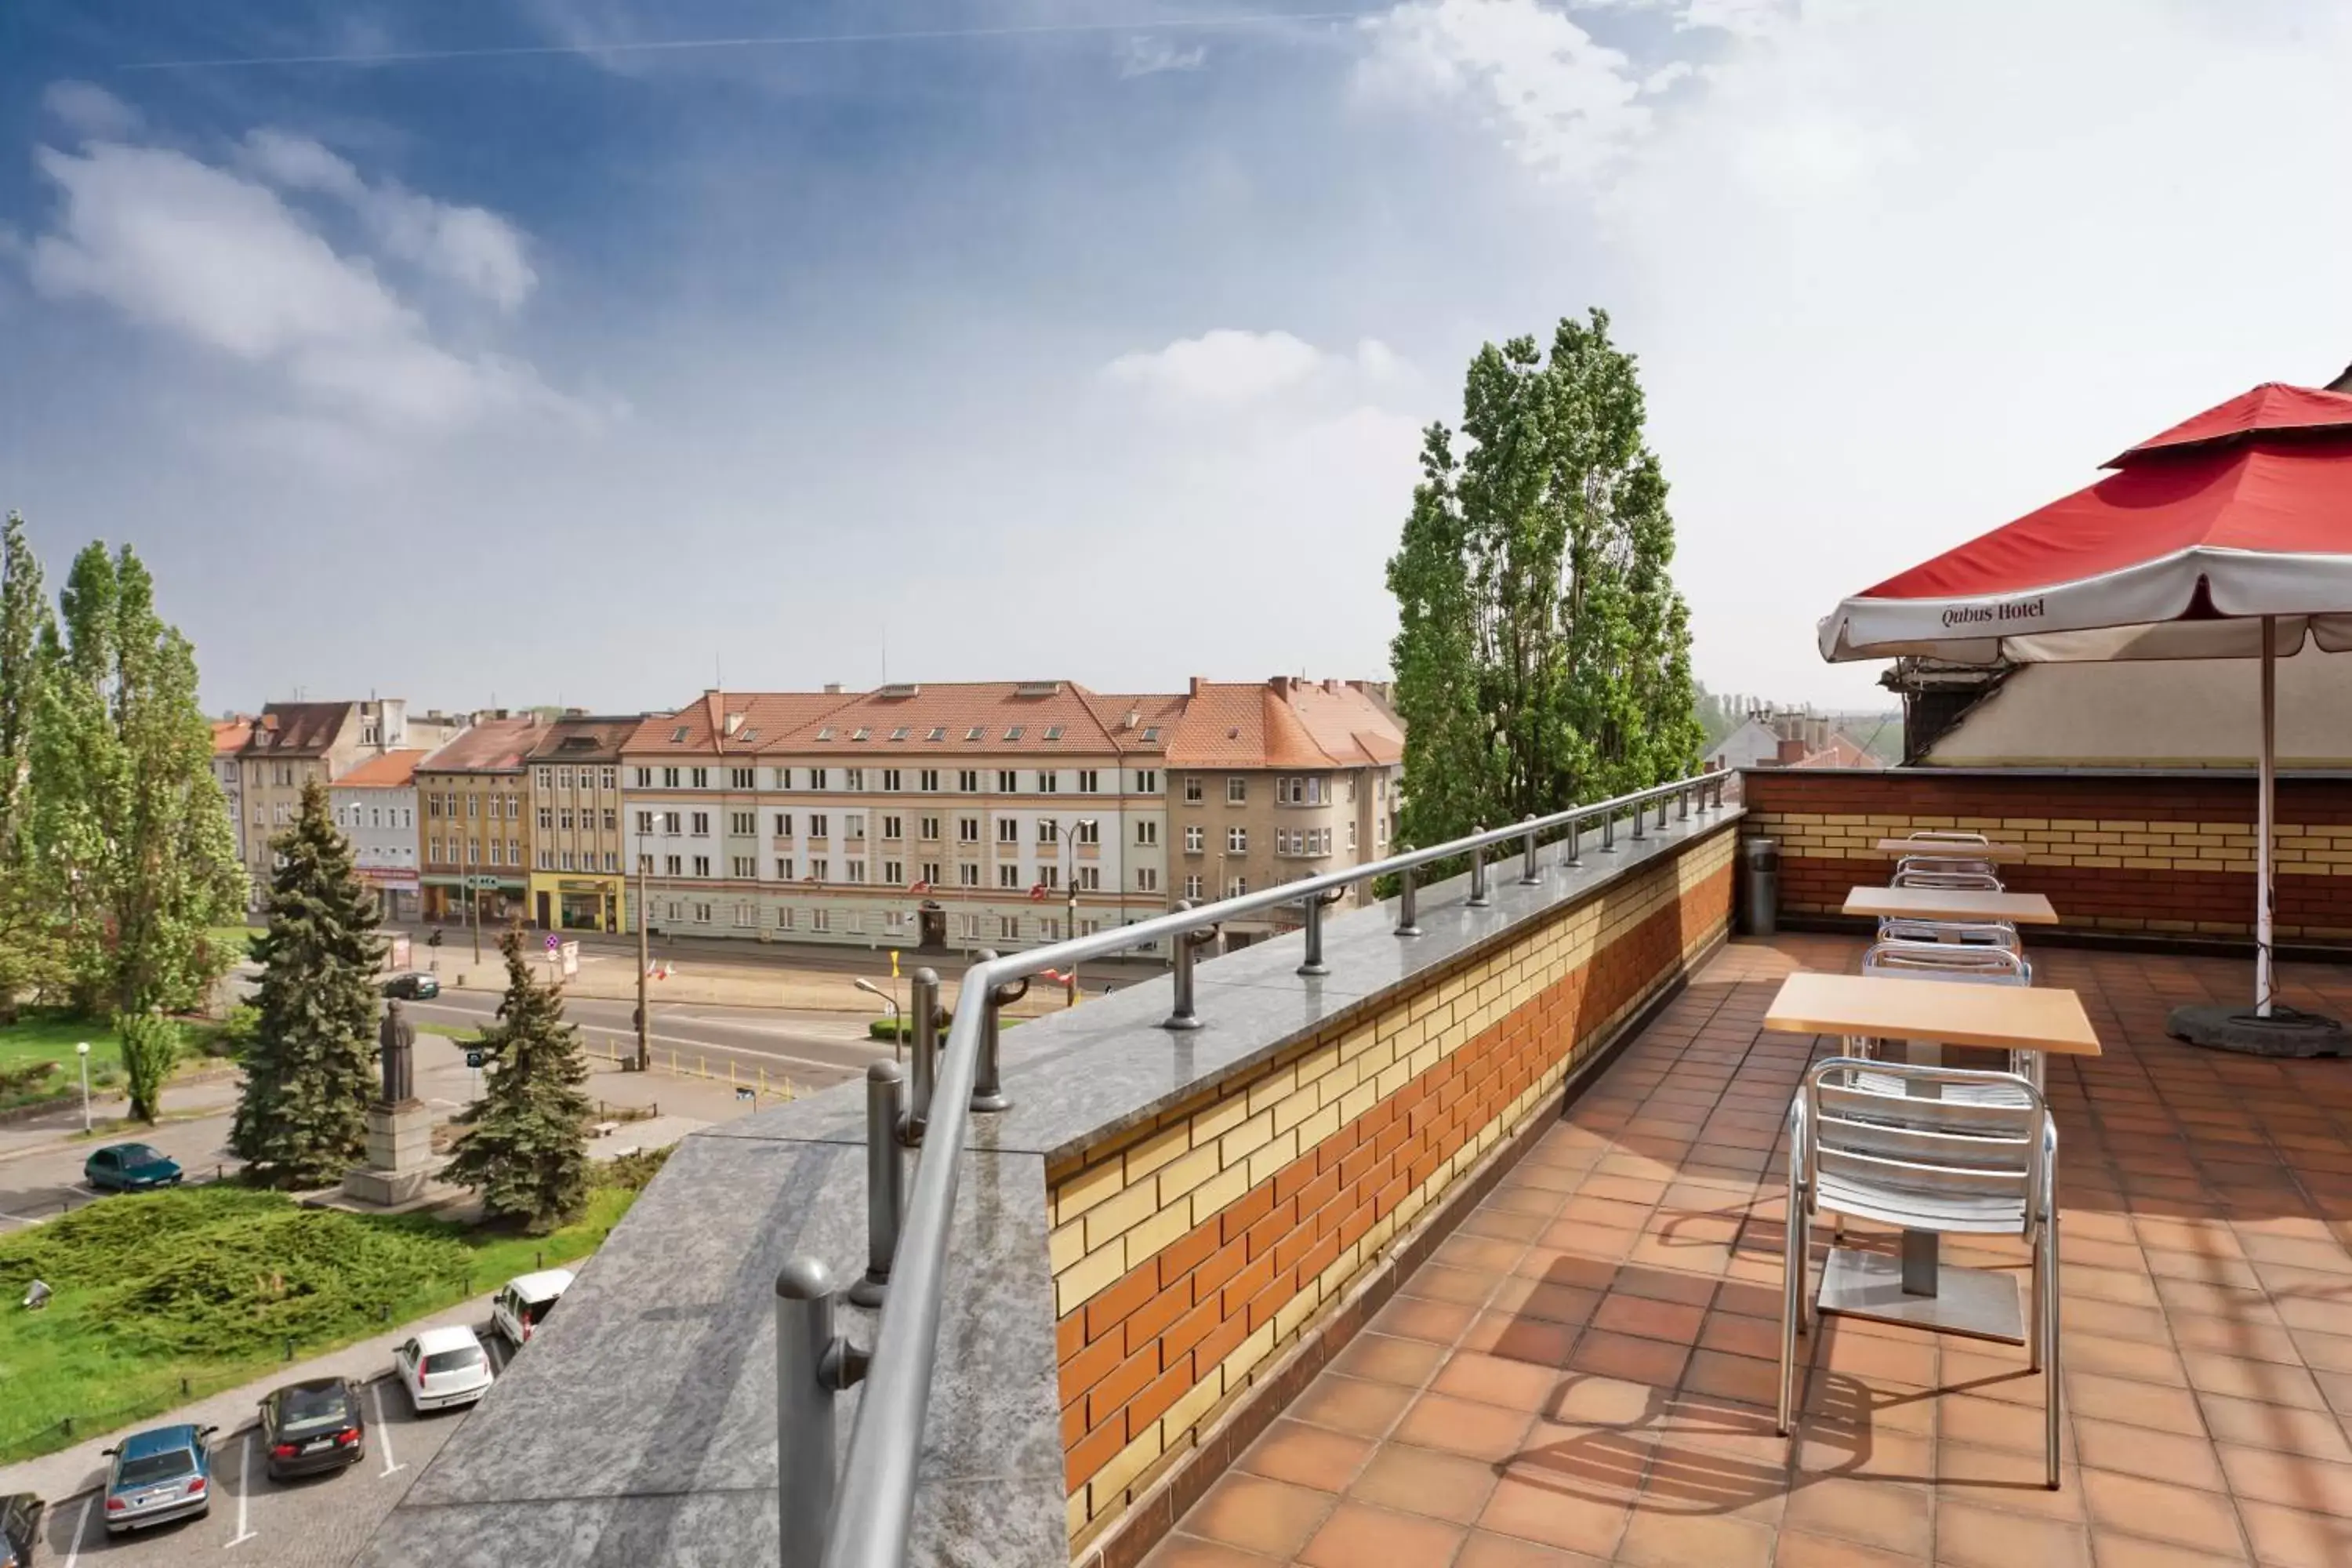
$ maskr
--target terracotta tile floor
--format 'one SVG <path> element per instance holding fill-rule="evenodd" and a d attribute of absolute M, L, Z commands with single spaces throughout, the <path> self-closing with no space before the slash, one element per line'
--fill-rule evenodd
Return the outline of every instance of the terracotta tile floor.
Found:
<path fill-rule="evenodd" d="M 2060 1117 L 2067 1436 L 2063 1489 L 2041 1488 L 2042 1384 L 2018 1351 L 1838 1321 L 1816 1336 L 1797 1439 L 1773 1435 L 1782 1180 L 1777 1156 L 1783 1112 L 1803 1066 L 1832 1043 L 1760 1033 L 1758 1024 L 1780 977 L 1796 967 L 1852 968 L 1858 943 L 1794 936 L 1730 947 L 1674 1003 L 1153 1553 L 1150 1567 L 1590 1568 L 1605 1563 L 1661 1568 L 2192 1568 L 2225 1564 L 2346 1568 L 2352 1549 L 2352 1061 L 2275 1064 L 2198 1051 L 2163 1035 L 2164 1016 L 2179 1001 L 2241 996 L 2252 979 L 2243 962 L 2044 950 L 2036 983 L 2078 989 L 2106 1047 L 2099 1060 L 2053 1062 L 2051 1089 Z M 2284 966 L 2284 998 L 2352 1014 L 2352 967 Z M 2023 1268 L 2021 1245 L 1946 1245 L 1960 1264 Z"/>

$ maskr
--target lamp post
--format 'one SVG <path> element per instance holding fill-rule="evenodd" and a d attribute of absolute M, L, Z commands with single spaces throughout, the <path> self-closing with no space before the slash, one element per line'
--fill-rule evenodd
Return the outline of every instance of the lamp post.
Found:
<path fill-rule="evenodd" d="M 639 835 L 640 847 L 636 857 L 636 908 L 637 942 L 636 1071 L 650 1071 L 649 967 L 649 906 L 646 885 L 651 857 L 641 849 L 644 835 Z"/>
<path fill-rule="evenodd" d="M 79 1058 L 82 1100 L 82 1127 L 85 1133 L 90 1132 L 92 1124 L 89 1094 L 89 1045 L 87 1041 L 77 1043 L 76 1051 Z"/>
<path fill-rule="evenodd" d="M 1077 934 L 1078 889 L 1075 850 L 1079 831 L 1097 828 L 1097 818 L 1076 818 L 1063 839 L 1067 925 L 1065 933 L 1065 939 L 1075 939 Z M 1066 1007 L 1075 1006 L 1077 988 L 1077 964 L 1073 961 L 1065 978 Z"/>
<path fill-rule="evenodd" d="M 883 990 L 866 978 L 856 977 L 853 983 L 856 988 L 879 998 L 888 1009 L 893 1024 L 894 1061 L 901 1060 L 905 1040 L 903 1012 L 895 995 Z"/>

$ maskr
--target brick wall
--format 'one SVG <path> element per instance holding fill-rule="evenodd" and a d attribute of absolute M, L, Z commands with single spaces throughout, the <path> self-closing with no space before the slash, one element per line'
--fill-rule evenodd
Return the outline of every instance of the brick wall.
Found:
<path fill-rule="evenodd" d="M 1167 1471 L 1378 1259 L 1382 1248 L 1538 1108 L 1582 1058 L 1727 926 L 1734 845 L 1729 833 L 1710 836 L 1591 901 L 1564 907 L 1488 951 L 1381 997 L 1367 1010 L 1049 1174 L 1070 1532 L 1075 1551 L 1097 1538 Z"/>
<path fill-rule="evenodd" d="M 2030 849 L 2028 860 L 2001 868 L 2008 888 L 2047 894 L 2067 926 L 2109 931 L 2231 936 L 2251 935 L 2255 898 L 2255 789 L 2247 775 L 2067 776 L 2025 771 L 1756 770 L 1744 773 L 1745 834 L 1780 841 L 1782 909 L 1800 913 L 1835 912 L 1856 883 L 1884 883 L 1892 864 L 1874 847 L 1877 839 L 1927 827 L 1973 828 Z M 2278 784 L 2276 854 L 2277 934 L 2287 941 L 2352 941 L 2352 780 L 2284 779 Z"/>

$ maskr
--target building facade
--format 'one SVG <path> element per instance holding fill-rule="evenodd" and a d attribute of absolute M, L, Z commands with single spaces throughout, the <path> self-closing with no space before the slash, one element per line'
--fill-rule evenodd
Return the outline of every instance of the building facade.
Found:
<path fill-rule="evenodd" d="M 1390 853 L 1399 819 L 1403 731 L 1379 687 L 1369 683 L 1278 677 L 1262 683 L 1220 683 L 1196 679 L 1191 683 L 1167 757 L 1169 858 L 1179 898 L 1205 902 L 1376 860 Z M 1301 924 L 1303 914 L 1287 908 L 1258 920 L 1227 922 L 1223 938 L 1230 949 Z M 1371 900 L 1366 885 L 1354 892 L 1358 903 Z"/>
<path fill-rule="evenodd" d="M 484 716 L 455 740 L 420 761 L 414 774 L 420 812 L 422 919 L 436 922 L 477 921 L 486 928 L 526 917 L 532 837 L 528 768 L 529 754 L 543 737 L 541 721 L 531 716 L 512 717 L 500 710 Z"/>
<path fill-rule="evenodd" d="M 598 717 L 572 712 L 546 725 L 530 755 L 529 815 L 532 830 L 529 878 L 531 920 L 543 930 L 610 932 L 623 930 L 628 901 L 620 783 L 624 747 L 642 722 L 642 716 Z"/>
<path fill-rule="evenodd" d="M 275 858 L 269 840 L 294 822 L 304 785 L 312 779 L 329 784 L 364 761 L 394 751 L 439 746 L 463 731 L 466 720 L 433 711 L 412 718 L 404 699 L 350 701 L 270 703 L 264 708 L 237 755 L 245 860 L 256 908 L 266 894 Z"/>
<path fill-rule="evenodd" d="M 362 762 L 329 785 L 334 821 L 352 845 L 355 870 L 376 895 L 379 913 L 386 921 L 415 921 L 421 913 L 421 850 L 415 772 L 429 752 L 418 748 L 395 751 Z"/>
<path fill-rule="evenodd" d="M 240 863 L 247 864 L 247 824 L 243 811 L 242 769 L 239 758 L 250 737 L 255 721 L 250 716 L 236 715 L 212 723 L 213 774 L 224 798 L 224 804 Z"/>

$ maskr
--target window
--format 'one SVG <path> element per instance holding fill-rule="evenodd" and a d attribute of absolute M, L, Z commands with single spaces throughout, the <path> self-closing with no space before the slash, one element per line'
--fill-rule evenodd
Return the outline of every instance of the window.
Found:
<path fill-rule="evenodd" d="M 673 854 L 665 857 L 665 868 L 664 874 L 673 879 L 682 875 L 683 861 L 680 856 Z M 673 906 L 672 920 L 676 918 Z"/>
<path fill-rule="evenodd" d="M 1358 824 L 1352 819 L 1348 822 L 1346 831 L 1346 847 L 1351 851 L 1358 849 Z"/>
<path fill-rule="evenodd" d="M 436 791 L 425 795 L 426 807 L 428 819 L 439 819 L 442 816 L 442 796 Z M 261 808 L 257 803 L 256 808 L 256 820 L 257 825 L 261 820 L 260 813 Z"/>
<path fill-rule="evenodd" d="M 1047 942 L 1059 942 L 1061 935 L 1060 921 L 1057 918 L 1047 916 L 1039 918 L 1038 926 L 1041 941 Z"/>
<path fill-rule="evenodd" d="M 997 839 L 1000 844 L 1013 845 L 1018 843 L 1020 838 L 1020 826 L 1016 818 L 1002 817 L 997 820 Z"/>
<path fill-rule="evenodd" d="M 467 815 L 469 819 L 479 818 L 480 796 L 468 794 L 466 797 L 467 805 Z"/>
<path fill-rule="evenodd" d="M 542 806 L 537 808 L 536 816 L 539 830 L 543 833 L 551 831 L 553 826 L 553 811 L 551 807 Z"/>
<path fill-rule="evenodd" d="M 781 931 L 789 931 L 794 928 L 794 911 L 789 907 L 781 907 L 776 911 L 776 928 Z"/>
<path fill-rule="evenodd" d="M 939 742 L 944 740 L 946 731 L 944 726 L 933 726 L 927 734 L 927 740 L 933 742 Z"/>
<path fill-rule="evenodd" d="M 958 818 L 958 842 L 965 844 L 977 844 L 981 837 L 981 824 L 979 818 L 965 816 Z"/>
<path fill-rule="evenodd" d="M 816 791 L 827 790 L 829 770 L 822 767 L 809 769 L 810 789 Z"/>
<path fill-rule="evenodd" d="M 1006 915 L 998 917 L 998 922 L 1000 940 L 1010 942 L 1018 940 L 1019 932 L 1019 917 Z"/>
<path fill-rule="evenodd" d="M 1235 877 L 1230 880 L 1224 896 L 1228 898 L 1237 898 L 1246 895 L 1247 889 L 1246 878 Z"/>
<path fill-rule="evenodd" d="M 1056 793 L 1058 788 L 1058 775 L 1055 770 L 1040 770 L 1038 773 L 1038 789 L 1040 793 L 1048 794 Z"/>
<path fill-rule="evenodd" d="M 866 862 L 862 859 L 850 859 L 845 861 L 846 881 L 856 884 L 863 884 L 866 880 Z"/>
<path fill-rule="evenodd" d="M 558 815 L 561 829 L 567 833 L 572 831 L 574 814 L 572 808 L 567 806 L 560 809 Z"/>
<path fill-rule="evenodd" d="M 467 853 L 466 859 L 468 864 L 479 864 L 481 845 L 479 839 L 469 839 L 467 842 Z"/>
<path fill-rule="evenodd" d="M 969 795 L 980 793 L 980 773 L 976 770 L 959 770 L 958 776 L 959 781 L 958 787 L 959 793 Z"/>
<path fill-rule="evenodd" d="M 935 887 L 941 882 L 941 867 L 940 862 L 923 862 L 920 868 L 920 880 L 928 886 Z"/>
<path fill-rule="evenodd" d="M 1226 844 L 1228 853 L 1245 853 L 1247 848 L 1247 830 L 1245 826 L 1234 826 L 1228 827 Z"/>
<path fill-rule="evenodd" d="M 698 811 L 691 814 L 691 824 L 692 837 L 706 837 L 709 836 L 710 815 L 707 812 Z"/>
<path fill-rule="evenodd" d="M 1146 867 L 1137 868 L 1137 888 L 1139 891 L 1152 892 L 1158 890 L 1159 874 L 1156 868 Z"/>
<path fill-rule="evenodd" d="M 789 857 L 779 857 L 774 860 L 775 877 L 779 881 L 791 881 L 793 877 L 793 859 Z"/>
<path fill-rule="evenodd" d="M 618 851 L 607 850 L 603 853 L 603 869 L 609 874 L 618 870 Z"/>
<path fill-rule="evenodd" d="M 1204 849 L 1204 828 L 1197 824 L 1184 827 L 1184 848 L 1189 853 L 1202 853 Z"/>
<path fill-rule="evenodd" d="M 599 771 L 598 787 L 601 791 L 609 792 L 616 787 L 618 768 L 612 766 L 604 766 Z M 584 778 L 585 770 L 582 771 Z"/>
<path fill-rule="evenodd" d="M 738 856 L 731 858 L 731 875 L 738 879 L 752 879 L 756 878 L 756 858 L 748 856 Z"/>
<path fill-rule="evenodd" d="M 814 813 L 809 816 L 809 834 L 812 839 L 823 840 L 829 836 L 829 818 L 828 814 Z"/>
<path fill-rule="evenodd" d="M 671 789 L 680 787 L 681 780 L 681 770 L 675 766 L 666 766 L 661 769 L 662 778 L 662 787 Z"/>
<path fill-rule="evenodd" d="M 865 777 L 865 770 L 861 768 L 850 768 L 845 770 L 845 788 L 850 792 L 862 792 L 866 789 Z"/>
<path fill-rule="evenodd" d="M 902 793 L 902 770 L 895 768 L 882 770 L 882 788 L 885 793 Z"/>
<path fill-rule="evenodd" d="M 734 906 L 734 925 L 739 928 L 751 928 L 756 926 L 756 910 L 753 905 L 747 903 L 739 903 Z"/>
<path fill-rule="evenodd" d="M 882 837 L 887 841 L 894 841 L 901 839 L 903 836 L 902 829 L 903 818 L 895 815 L 887 815 L 882 819 Z"/>
<path fill-rule="evenodd" d="M 901 886 L 905 883 L 903 863 L 896 860 L 887 860 L 883 863 L 882 883 L 890 886 Z"/>
<path fill-rule="evenodd" d="M 851 813 L 845 816 L 845 837 L 851 841 L 862 841 L 866 837 L 866 817 L 863 813 Z"/>
<path fill-rule="evenodd" d="M 697 878 L 706 879 L 710 876 L 711 860 L 708 855 L 694 856 L 692 875 Z"/>
<path fill-rule="evenodd" d="M 673 811 L 663 814 L 663 832 L 666 837 L 677 837 L 682 832 L 684 817 L 682 813 Z"/>
<path fill-rule="evenodd" d="M 1204 800 L 1203 783 L 1200 775 L 1187 775 L 1184 784 L 1183 799 L 1188 803 L 1199 804 Z"/>
<path fill-rule="evenodd" d="M 937 793 L 940 789 L 940 771 L 936 769 L 923 769 L 919 772 L 919 789 L 925 793 Z"/>
<path fill-rule="evenodd" d="M 1019 865 L 1013 863 L 1000 864 L 998 870 L 998 886 L 1002 889 L 1018 889 L 1022 885 Z"/>
<path fill-rule="evenodd" d="M 617 817 L 617 809 L 608 807 L 602 810 L 602 825 L 604 831 L 610 833 L 616 830 Z"/>
<path fill-rule="evenodd" d="M 1155 795 L 1159 793 L 1159 773 L 1157 770 L 1139 770 L 1134 774 L 1136 794 Z"/>
<path fill-rule="evenodd" d="M 542 765 L 535 770 L 536 785 L 543 791 L 554 787 L 550 781 L 560 776 L 562 788 L 568 789 L 572 788 L 572 771 L 568 766 L 558 771 Z"/>
<path fill-rule="evenodd" d="M 968 742 L 982 741 L 984 732 L 982 727 L 973 725 L 966 732 L 965 738 Z"/>
<path fill-rule="evenodd" d="M 1059 867 L 1048 864 L 1039 867 L 1039 885 L 1047 889 L 1055 889 L 1060 886 Z"/>
<path fill-rule="evenodd" d="M 889 734 L 888 739 L 893 742 L 903 742 L 908 739 L 909 732 L 908 727 L 901 725 L 893 728 Z"/>
<path fill-rule="evenodd" d="M 690 906 L 694 923 L 707 925 L 711 923 L 712 907 L 709 902 L 698 902 Z"/>
<path fill-rule="evenodd" d="M 749 767 L 734 767 L 730 770 L 730 788 L 748 791 L 755 788 L 755 769 Z M 739 921 L 739 923 L 750 923 L 747 921 Z"/>
<path fill-rule="evenodd" d="M 1246 799 L 1246 779 L 1240 775 L 1229 775 L 1226 781 L 1226 799 L 1228 804 L 1244 804 Z"/>
<path fill-rule="evenodd" d="M 1063 726 L 1057 724 L 1048 726 L 1044 732 L 1044 739 L 1047 741 L 1057 741 L 1061 739 L 1063 734 Z"/>
<path fill-rule="evenodd" d="M 703 789 L 709 787 L 709 770 L 706 767 L 698 766 L 691 769 L 691 788 Z"/>
<path fill-rule="evenodd" d="M 429 838 L 427 848 L 427 860 L 437 864 L 443 860 L 443 841 L 437 837 Z"/>
<path fill-rule="evenodd" d="M 938 816 L 925 816 L 919 819 L 919 837 L 923 842 L 931 843 L 939 841 L 940 820 Z"/>
<path fill-rule="evenodd" d="M 968 863 L 959 865 L 959 885 L 965 887 L 976 887 L 980 885 L 980 867 L 975 863 Z"/>
<path fill-rule="evenodd" d="M 1077 886 L 1081 890 L 1091 891 L 1099 890 L 1101 886 L 1100 868 L 1095 865 L 1086 865 L 1076 868 Z"/>
<path fill-rule="evenodd" d="M 823 909 L 810 910 L 809 927 L 813 932 L 827 932 L 830 929 L 830 911 Z"/>
<path fill-rule="evenodd" d="M 1058 836 L 1058 825 L 1055 818 L 1039 818 L 1036 824 L 1036 840 L 1041 845 L 1056 843 Z"/>
<path fill-rule="evenodd" d="M 577 868 L 575 863 L 575 851 L 567 849 L 562 852 L 561 860 L 562 864 L 561 868 L 568 873 Z M 542 862 L 545 858 L 545 852 L 541 851 Z"/>
<path fill-rule="evenodd" d="M 1136 843 L 1139 846 L 1156 846 L 1159 841 L 1159 823 L 1153 819 L 1141 819 L 1136 823 Z"/>
<path fill-rule="evenodd" d="M 1077 792 L 1084 794 L 1098 793 L 1098 771 L 1090 769 L 1077 771 Z"/>
<path fill-rule="evenodd" d="M 666 906 L 666 923 L 674 925 L 680 921 L 681 905 L 677 900 L 668 900 Z"/>
<path fill-rule="evenodd" d="M 997 773 L 996 792 L 1003 794 L 1018 793 L 1018 773 L 1013 770 L 999 770 Z"/>
<path fill-rule="evenodd" d="M 793 835 L 793 818 L 790 813 L 776 813 L 773 817 L 773 831 L 776 837 L 788 838 Z"/>
<path fill-rule="evenodd" d="M 1023 738 L 1024 727 L 1018 725 L 1008 726 L 1004 733 L 1004 740 L 1009 742 L 1017 742 Z"/>
<path fill-rule="evenodd" d="M 1187 876 L 1184 880 L 1184 898 L 1196 901 L 1201 899 L 1202 892 L 1202 879 L 1198 874 Z"/>
<path fill-rule="evenodd" d="M 1100 844 L 1099 822 L 1092 817 L 1078 820 L 1075 826 L 1076 841 L 1081 844 Z"/>
<path fill-rule="evenodd" d="M 829 860 L 823 858 L 813 858 L 810 863 L 811 868 L 808 880 L 821 883 L 830 879 Z"/>
<path fill-rule="evenodd" d="M 633 770 L 634 787 L 642 788 L 652 787 L 653 778 L 653 770 L 646 766 L 635 766 Z"/>
<path fill-rule="evenodd" d="M 730 835 L 749 837 L 756 834 L 756 813 L 751 811 L 736 811 L 730 814 Z"/>
<path fill-rule="evenodd" d="M 537 868 L 542 871 L 553 870 L 553 857 L 551 851 L 542 848 L 538 851 L 537 859 Z"/>
<path fill-rule="evenodd" d="M 793 787 L 793 770 L 788 766 L 779 766 L 773 770 L 774 787 L 780 791 L 790 791 Z"/>
<path fill-rule="evenodd" d="M 504 816 L 509 821 L 520 820 L 520 814 L 521 797 L 520 794 L 511 794 L 504 796 Z"/>
<path fill-rule="evenodd" d="M 853 742 L 864 742 L 870 739 L 871 730 L 867 727 L 861 726 L 855 729 L 851 737 Z"/>

